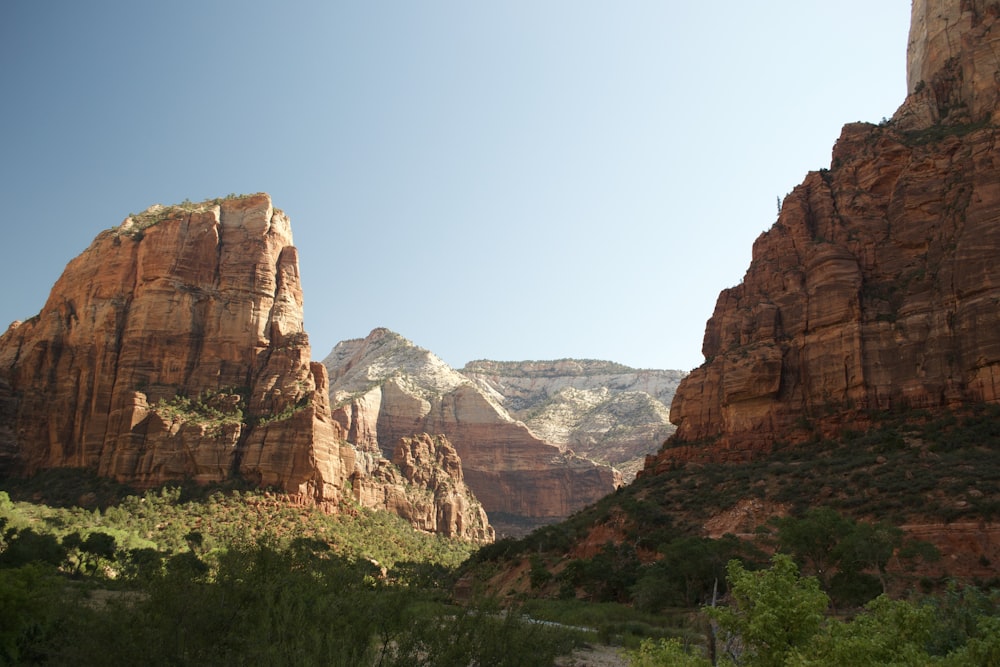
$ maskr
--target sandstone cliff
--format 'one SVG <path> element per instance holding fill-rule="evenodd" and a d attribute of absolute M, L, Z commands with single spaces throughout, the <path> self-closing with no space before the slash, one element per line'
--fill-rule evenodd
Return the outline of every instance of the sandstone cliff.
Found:
<path fill-rule="evenodd" d="M 622 480 L 616 471 L 565 451 L 537 437 L 524 424 L 513 419 L 494 396 L 480 390 L 473 382 L 442 362 L 439 358 L 386 329 L 376 329 L 367 338 L 340 342 L 323 362 L 329 373 L 334 416 L 370 465 L 377 465 L 379 453 L 388 459 L 398 441 L 418 433 L 444 434 L 461 457 L 465 480 L 497 526 L 497 515 L 509 515 L 516 519 L 548 521 L 563 517 L 613 491 Z"/>
<path fill-rule="evenodd" d="M 464 482 L 461 459 L 445 437 L 422 435 L 398 440 L 391 462 L 385 459 L 376 460 L 369 474 L 358 475 L 352 480 L 354 495 L 362 506 L 391 512 L 407 520 L 418 529 L 481 542 L 492 542 L 495 536 L 493 527 L 489 524 L 486 512 Z"/>
<path fill-rule="evenodd" d="M 674 370 L 641 370 L 605 361 L 564 359 L 556 361 L 505 362 L 473 361 L 460 371 L 503 405 L 512 416 L 524 422 L 532 432 L 547 441 L 596 461 L 607 463 L 621 471 L 626 482 L 631 481 L 647 455 L 674 432 L 675 428 L 669 421 L 669 405 L 677 385 L 686 373 Z"/>
<path fill-rule="evenodd" d="M 969 402 L 1000 401 L 1000 177 L 997 120 L 1000 32 L 1000 3 L 962 0 L 915 0 L 908 53 L 908 98 L 891 120 L 880 125 L 847 124 L 833 151 L 830 168 L 811 173 L 784 201 L 776 224 L 755 241 L 752 262 L 741 284 L 722 292 L 706 329 L 703 347 L 706 362 L 681 382 L 671 407 L 671 419 L 679 428 L 670 448 L 648 463 L 653 470 L 675 458 L 741 459 L 771 447 L 776 440 L 795 441 L 823 432 L 864 425 L 872 411 L 949 407 Z"/>
<path fill-rule="evenodd" d="M 397 511 L 420 528 L 482 541 L 493 537 L 482 510 L 462 481 L 457 456 L 447 443 L 432 442 L 399 454 L 402 472 L 385 460 L 375 476 L 332 418 L 326 369 L 312 360 L 308 338 L 303 329 L 303 299 L 289 221 L 265 193 L 170 207 L 155 206 L 100 234 L 85 252 L 70 262 L 38 317 L 12 325 L 0 339 L 0 475 L 32 473 L 53 467 L 80 467 L 142 488 L 185 478 L 206 484 L 237 477 L 334 509 L 344 500 L 349 478 L 353 498 L 364 506 Z M 421 497 L 420 502 L 389 503 L 387 497 Z M 448 462 L 436 475 L 424 470 L 435 462 Z"/>
<path fill-rule="evenodd" d="M 289 220 L 264 194 L 166 208 L 156 206 L 99 235 L 85 252 L 70 262 L 38 316 L 10 328 L 0 340 L 0 371 L 16 396 L 12 461 L 4 472 L 28 473 L 51 467 L 85 467 L 141 487 L 187 476 L 201 482 L 222 480 L 234 474 L 321 502 L 339 502 L 345 479 L 354 467 L 350 449 L 342 446 L 329 413 L 325 369 L 310 361 L 310 347 L 302 325 L 302 297 Z"/>

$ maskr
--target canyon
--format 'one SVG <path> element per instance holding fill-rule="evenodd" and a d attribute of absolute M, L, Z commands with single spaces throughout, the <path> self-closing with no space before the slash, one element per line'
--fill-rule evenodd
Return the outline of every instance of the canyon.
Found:
<path fill-rule="evenodd" d="M 27 476 L 53 468 L 83 468 L 142 489 L 182 480 L 214 485 L 236 479 L 286 493 L 294 500 L 338 511 L 346 502 L 398 514 L 419 529 L 488 543 L 494 538 L 493 517 L 512 535 L 560 519 L 612 492 L 624 481 L 616 465 L 635 468 L 672 431 L 666 406 L 683 374 L 676 371 L 638 371 L 608 362 L 565 360 L 553 362 L 478 362 L 460 373 L 393 332 L 378 328 L 365 339 L 341 342 L 323 364 L 311 361 L 311 346 L 303 325 L 304 303 L 289 219 L 264 193 L 171 206 L 155 206 L 98 235 L 89 248 L 69 263 L 37 317 L 14 323 L 0 339 L 0 474 Z"/>
<path fill-rule="evenodd" d="M 683 373 L 676 371 L 639 371 L 608 362 L 572 360 L 544 362 L 475 362 L 458 372 L 433 354 L 388 329 L 375 329 L 365 338 L 340 342 L 323 362 L 329 375 L 332 412 L 367 467 L 391 456 L 394 443 L 412 433 L 443 434 L 460 455 L 465 479 L 501 533 L 520 534 L 532 527 L 558 520 L 612 492 L 624 481 L 616 466 L 639 461 L 671 432 L 665 405 Z"/>
<path fill-rule="evenodd" d="M 157 205 L 98 235 L 89 248 L 69 263 L 37 317 L 12 324 L 0 339 L 0 474 L 26 476 L 51 468 L 83 468 L 142 489 L 185 479 L 204 485 L 237 479 L 285 493 L 293 500 L 337 511 L 347 501 L 398 512 L 418 527 L 472 540 L 491 541 L 494 535 L 481 506 L 466 486 L 453 448 L 443 440 L 401 441 L 394 470 L 380 469 L 374 477 L 358 467 L 358 455 L 331 414 L 325 367 L 311 360 L 311 347 L 303 326 L 303 299 L 289 219 L 264 193 L 166 207 Z"/>
<path fill-rule="evenodd" d="M 936 411 L 1000 399 L 1000 267 L 995 259 L 1000 242 L 1000 164 L 997 149 L 997 25 L 1000 7 L 996 2 L 936 2 L 914 1 L 908 55 L 908 97 L 891 118 L 880 124 L 846 124 L 832 152 L 830 168 L 812 172 L 783 200 L 777 222 L 754 242 L 753 259 L 741 283 L 720 293 L 703 340 L 704 363 L 680 383 L 669 413 L 678 430 L 670 445 L 645 465 L 649 473 L 683 460 L 743 460 L 771 450 L 777 442 L 793 443 L 869 425 L 873 414 L 918 409 Z"/>

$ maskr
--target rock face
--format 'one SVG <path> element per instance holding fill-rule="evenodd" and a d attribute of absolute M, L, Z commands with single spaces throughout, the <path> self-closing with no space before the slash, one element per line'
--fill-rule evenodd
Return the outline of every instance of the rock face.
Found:
<path fill-rule="evenodd" d="M 654 469 L 677 457 L 738 460 L 772 446 L 776 439 L 795 441 L 813 433 L 863 425 L 871 411 L 916 408 L 942 408 L 972 402 L 1000 400 L 1000 172 L 997 121 L 1000 67 L 994 54 L 1000 38 L 1000 3 L 959 0 L 915 0 L 908 56 L 909 96 L 891 120 L 878 126 L 859 123 L 846 125 L 834 149 L 830 169 L 812 173 L 784 201 L 776 224 L 755 241 L 752 262 L 741 285 L 722 291 L 704 337 L 705 363 L 681 382 L 671 407 L 671 418 L 678 428 L 672 447 L 647 464 Z"/>
<path fill-rule="evenodd" d="M 302 323 L 302 301 L 297 258 L 287 217 L 263 194 L 167 208 L 156 206 L 99 235 L 85 252 L 69 263 L 39 315 L 23 323 L 15 323 L 0 339 L 0 374 L 9 384 L 14 402 L 6 423 L 12 434 L 2 448 L 6 473 L 28 474 L 51 467 L 84 467 L 141 487 L 185 477 L 201 482 L 224 480 L 233 474 L 319 502 L 339 502 L 346 477 L 354 470 L 353 452 L 341 444 L 338 425 L 330 419 L 325 368 L 310 361 L 310 347 Z"/>
<path fill-rule="evenodd" d="M 340 342 L 323 362 L 329 373 L 334 416 L 348 435 L 348 439 L 375 465 L 378 453 L 389 459 L 397 443 L 418 433 L 444 434 L 460 456 L 465 480 L 496 524 L 494 513 L 528 519 L 553 520 L 565 516 L 613 491 L 621 481 L 620 475 L 610 467 L 579 457 L 537 437 L 522 423 L 512 418 L 495 397 L 480 390 L 472 381 L 443 363 L 440 359 L 387 329 L 376 329 L 367 338 Z"/>
<path fill-rule="evenodd" d="M 260 486 L 275 487 L 303 501 L 335 509 L 347 494 L 363 506 L 396 512 L 421 529 L 478 541 L 491 541 L 494 535 L 482 507 L 464 484 L 460 460 L 448 441 L 426 438 L 396 442 L 393 460 L 373 461 L 369 451 L 356 452 L 331 414 L 327 374 L 322 364 L 312 362 L 308 338 L 303 329 L 303 301 L 289 220 L 264 194 L 169 207 L 155 206 L 97 237 L 87 250 L 68 265 L 38 317 L 15 324 L 0 338 L 0 474 L 28 474 L 53 467 L 81 467 L 142 488 L 185 478 L 201 483 L 219 482 L 238 476 Z"/>
<path fill-rule="evenodd" d="M 674 370 L 640 370 L 606 361 L 564 359 L 556 361 L 503 362 L 489 361 L 473 361 L 460 371 L 507 409 L 511 416 L 524 422 L 532 432 L 547 441 L 597 461 L 608 463 L 621 471 L 626 482 L 631 480 L 647 455 L 674 432 L 675 428 L 669 421 L 669 405 L 679 382 L 687 373 Z"/>
<path fill-rule="evenodd" d="M 407 520 L 418 529 L 479 542 L 492 542 L 495 536 L 484 509 L 464 483 L 461 460 L 455 450 L 445 437 L 423 434 L 414 437 L 401 439 L 396 445 L 391 464 L 385 459 L 378 460 L 368 475 L 358 475 L 353 481 L 354 495 L 362 506 L 391 512 Z"/>

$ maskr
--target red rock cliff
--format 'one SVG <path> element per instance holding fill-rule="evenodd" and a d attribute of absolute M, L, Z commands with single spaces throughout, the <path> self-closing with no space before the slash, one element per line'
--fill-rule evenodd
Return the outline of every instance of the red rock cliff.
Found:
<path fill-rule="evenodd" d="M 338 502 L 346 478 L 354 469 L 353 455 L 330 416 L 325 368 L 311 360 L 309 341 L 303 327 L 298 262 L 287 217 L 263 194 L 168 208 L 154 207 L 99 235 L 85 252 L 69 263 L 39 315 L 12 327 L 0 338 L 0 379 L 7 382 L 0 462 L 7 473 L 29 473 L 50 467 L 84 467 L 142 487 L 188 476 L 200 482 L 221 481 L 234 474 L 320 502 Z"/>
<path fill-rule="evenodd" d="M 738 460 L 779 440 L 803 439 L 815 426 L 827 431 L 864 422 L 867 411 L 911 407 L 938 408 L 970 401 L 1000 401 L 1000 135 L 997 128 L 1000 67 L 1000 3 L 963 0 L 914 0 L 908 59 L 909 96 L 889 123 L 846 125 L 833 151 L 831 169 L 812 173 L 784 201 L 777 223 L 755 241 L 752 262 L 741 284 L 721 292 L 704 337 L 705 363 L 681 382 L 670 410 L 671 419 L 678 427 L 674 447 L 647 462 L 647 470 L 680 456 Z"/>

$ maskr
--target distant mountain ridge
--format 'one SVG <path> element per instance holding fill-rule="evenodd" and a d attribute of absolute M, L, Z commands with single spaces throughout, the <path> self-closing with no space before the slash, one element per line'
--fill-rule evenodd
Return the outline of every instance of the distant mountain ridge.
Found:
<path fill-rule="evenodd" d="M 366 338 L 340 342 L 323 362 L 330 377 L 330 398 L 333 402 L 333 418 L 343 427 L 348 439 L 362 455 L 360 465 L 378 466 L 383 458 L 390 458 L 399 441 L 422 434 L 443 435 L 459 454 L 465 482 L 481 502 L 499 534 L 510 534 L 559 519 L 613 491 L 621 484 L 621 475 L 614 469 L 564 451 L 538 438 L 522 423 L 513 419 L 494 397 L 485 395 L 473 382 L 424 349 L 393 332 L 382 328 L 373 330 Z M 507 517 L 498 523 L 494 517 Z"/>
<path fill-rule="evenodd" d="M 382 327 L 365 338 L 339 342 L 323 363 L 330 378 L 330 398 L 335 418 L 348 434 L 348 440 L 374 464 L 380 456 L 388 458 L 398 440 L 421 433 L 446 436 L 460 455 L 466 482 L 482 502 L 498 531 L 504 530 L 495 517 L 508 517 L 521 527 L 545 523 L 564 517 L 614 490 L 623 478 L 613 466 L 623 461 L 632 465 L 657 449 L 669 432 L 666 406 L 656 398 L 637 389 L 642 386 L 658 396 L 669 396 L 683 374 L 676 371 L 636 371 L 612 362 L 567 360 L 536 362 L 474 362 L 461 371 L 453 369 L 431 352 Z M 598 447 L 609 433 L 621 436 L 611 442 L 618 456 L 608 457 Z M 624 420 L 627 415 L 643 415 L 644 421 L 637 426 Z"/>
<path fill-rule="evenodd" d="M 548 441 L 597 461 L 609 463 L 619 469 L 627 481 L 631 480 L 647 455 L 674 432 L 675 428 L 669 421 L 669 404 L 679 383 L 688 374 L 678 370 L 634 369 L 616 362 L 593 360 L 563 359 L 552 361 L 501 362 L 484 360 L 471 361 L 461 371 L 504 407 L 513 417 L 522 421 L 536 434 Z"/>

